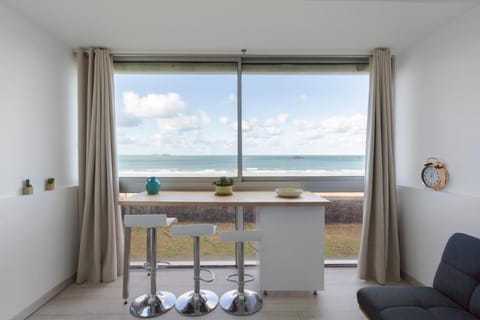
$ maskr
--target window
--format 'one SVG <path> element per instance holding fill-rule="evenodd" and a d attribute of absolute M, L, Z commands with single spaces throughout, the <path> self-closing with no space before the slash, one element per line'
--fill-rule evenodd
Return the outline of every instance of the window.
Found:
<path fill-rule="evenodd" d="M 190 178 L 232 176 L 246 182 L 250 178 L 284 178 L 363 177 L 369 77 L 366 60 L 317 61 L 261 59 L 252 59 L 227 62 L 180 61 L 166 62 L 116 62 L 115 67 L 115 81 L 120 177 L 143 177 L 152 176 L 176 178 Z"/>
<path fill-rule="evenodd" d="M 363 176 L 368 95 L 368 74 L 357 71 L 356 66 L 309 65 L 299 64 L 245 64 L 243 71 L 243 123 L 243 176 Z"/>
<path fill-rule="evenodd" d="M 121 192 L 137 192 L 143 189 L 146 177 L 158 176 L 162 183 L 162 188 L 214 190 L 210 183 L 214 177 L 225 176 L 236 177 L 236 189 L 272 190 L 278 186 L 298 186 L 311 191 L 324 192 L 339 192 L 362 191 L 363 185 L 369 79 L 367 59 L 345 59 L 209 58 L 191 58 L 179 57 L 160 62 L 124 60 L 115 62 L 115 84 L 120 183 Z M 348 196 L 336 194 L 327 210 L 326 216 L 325 255 L 330 260 L 356 259 L 361 229 L 361 211 L 363 196 Z M 216 223 L 221 231 L 233 228 L 234 216 L 230 208 L 166 208 L 168 215 L 178 217 L 183 223 L 200 222 Z M 182 262 L 191 257 L 191 245 L 159 235 L 159 255 L 171 261 Z M 215 245 L 204 244 L 202 260 L 230 264 L 233 258 L 233 246 L 214 239 Z M 145 241 L 143 232 L 133 232 L 132 237 L 132 257 L 141 261 L 145 259 Z M 255 215 L 245 218 L 246 228 L 255 228 Z M 254 260 L 255 250 L 248 248 L 247 259 Z"/>
<path fill-rule="evenodd" d="M 236 124 L 237 109 L 236 102 L 236 64 L 192 63 L 144 63 L 140 64 L 121 64 L 116 66 L 115 82 L 119 156 L 119 170 L 121 176 L 197 177 L 226 175 L 237 176 L 236 158 L 237 144 L 237 135 L 235 131 L 220 124 L 225 119 Z"/>

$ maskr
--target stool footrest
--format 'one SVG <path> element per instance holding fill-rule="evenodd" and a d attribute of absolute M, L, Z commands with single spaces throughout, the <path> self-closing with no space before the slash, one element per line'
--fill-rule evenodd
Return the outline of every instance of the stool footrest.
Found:
<path fill-rule="evenodd" d="M 240 284 L 240 281 L 238 280 L 239 276 L 238 272 L 237 273 L 231 274 L 226 277 L 226 281 L 233 282 L 239 284 Z M 244 279 L 243 283 L 247 283 L 255 281 L 256 278 L 253 275 L 245 273 L 244 275 Z"/>
<path fill-rule="evenodd" d="M 210 274 L 211 278 L 209 279 L 205 279 L 201 277 L 198 279 L 204 282 L 210 283 L 214 281 L 215 280 L 215 276 L 214 272 L 208 269 L 202 268 L 200 268 L 200 272 L 206 272 Z"/>
<path fill-rule="evenodd" d="M 158 261 L 155 269 L 165 268 L 169 266 L 170 264 L 170 262 L 164 261 Z M 154 268 L 151 267 L 149 262 L 145 262 L 143 265 L 143 268 L 151 272 Z"/>

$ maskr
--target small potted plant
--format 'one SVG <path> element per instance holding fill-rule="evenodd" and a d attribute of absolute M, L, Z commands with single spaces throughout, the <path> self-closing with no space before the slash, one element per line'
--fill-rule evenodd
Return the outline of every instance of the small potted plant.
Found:
<path fill-rule="evenodd" d="M 215 185 L 215 194 L 218 195 L 230 195 L 233 193 L 233 189 L 234 179 L 230 177 L 231 178 L 227 177 L 224 176 L 217 179 L 217 180 L 213 182 L 213 185 Z"/>
<path fill-rule="evenodd" d="M 56 189 L 55 188 L 55 179 L 52 177 L 51 177 L 46 180 L 45 189 L 46 190 L 48 191 Z"/>
<path fill-rule="evenodd" d="M 23 188 L 23 194 L 25 195 L 29 195 L 33 194 L 33 187 L 30 181 L 30 179 L 26 179 L 25 182 L 25 184 Z"/>

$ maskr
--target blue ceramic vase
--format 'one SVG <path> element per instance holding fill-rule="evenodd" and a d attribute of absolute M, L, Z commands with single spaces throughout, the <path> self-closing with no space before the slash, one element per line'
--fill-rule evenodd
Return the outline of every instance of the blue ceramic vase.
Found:
<path fill-rule="evenodd" d="M 161 185 L 159 181 L 156 177 L 151 177 L 147 179 L 146 183 L 145 188 L 148 194 L 151 195 L 158 194 L 160 190 L 160 185 Z"/>

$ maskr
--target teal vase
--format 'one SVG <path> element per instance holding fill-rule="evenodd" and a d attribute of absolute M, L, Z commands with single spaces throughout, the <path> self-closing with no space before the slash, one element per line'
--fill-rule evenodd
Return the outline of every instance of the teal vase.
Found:
<path fill-rule="evenodd" d="M 151 177 L 149 178 L 148 178 L 145 186 L 147 193 L 150 195 L 158 194 L 159 193 L 161 184 L 160 184 L 159 180 L 155 177 Z"/>

